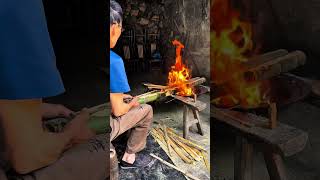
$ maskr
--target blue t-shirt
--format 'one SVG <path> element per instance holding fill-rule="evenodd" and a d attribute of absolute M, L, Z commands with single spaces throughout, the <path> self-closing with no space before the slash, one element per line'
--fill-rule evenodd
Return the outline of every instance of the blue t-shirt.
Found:
<path fill-rule="evenodd" d="M 122 58 L 112 51 L 110 49 L 110 92 L 113 93 L 125 93 L 130 91 L 130 89 L 127 78 L 125 70 L 124 65 Z"/>
<path fill-rule="evenodd" d="M 63 84 L 59 72 L 56 67 L 55 56 L 49 35 L 47 27 L 43 5 L 41 0 L 0 0 L 0 20 L 1 24 L 0 33 L 0 99 L 25 99 L 42 98 L 56 95 L 64 92 Z"/>

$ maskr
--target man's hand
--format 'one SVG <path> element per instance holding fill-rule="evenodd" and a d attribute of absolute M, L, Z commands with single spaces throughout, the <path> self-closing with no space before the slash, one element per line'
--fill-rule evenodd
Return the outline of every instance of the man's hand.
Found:
<path fill-rule="evenodd" d="M 83 109 L 78 115 L 65 126 L 64 131 L 64 132 L 69 133 L 71 134 L 72 138 L 72 144 L 76 144 L 80 143 L 85 142 L 92 138 L 95 134 L 88 126 L 89 117 L 90 117 L 89 113 L 87 109 Z"/>
<path fill-rule="evenodd" d="M 46 118 L 45 119 L 49 118 L 62 117 L 68 118 L 72 117 L 75 113 L 69 109 L 62 105 L 58 104 L 54 104 L 42 103 L 41 106 L 41 112 L 42 118 Z"/>
<path fill-rule="evenodd" d="M 139 106 L 138 99 L 136 96 L 134 99 L 132 96 L 127 94 L 119 93 L 110 93 L 110 99 L 112 111 L 113 115 L 114 115 L 117 117 L 121 116 L 127 113 L 130 109 L 134 107 Z M 132 100 L 128 103 L 125 103 L 124 100 L 126 98 L 133 98 Z"/>
<path fill-rule="evenodd" d="M 136 107 L 140 105 L 138 101 L 138 98 L 136 97 L 132 97 L 132 96 L 128 94 L 124 94 L 123 97 L 124 99 L 128 98 L 132 99 L 129 104 L 130 105 L 133 107 Z"/>
<path fill-rule="evenodd" d="M 140 105 L 139 101 L 138 103 L 138 98 L 136 97 L 135 96 L 129 104 L 133 107 L 136 107 Z"/>

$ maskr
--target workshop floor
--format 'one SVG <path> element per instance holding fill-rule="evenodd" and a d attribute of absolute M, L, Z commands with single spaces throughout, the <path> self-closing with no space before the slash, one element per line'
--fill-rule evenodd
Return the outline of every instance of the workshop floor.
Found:
<path fill-rule="evenodd" d="M 279 121 L 301 129 L 309 133 L 309 141 L 303 151 L 291 157 L 285 159 L 285 164 L 287 168 L 288 175 L 290 180 L 316 180 L 320 179 L 320 133 L 319 129 L 320 125 L 320 101 L 314 101 L 313 105 L 309 101 L 299 102 L 279 110 Z M 231 132 L 228 132 L 226 127 L 220 124 L 213 123 L 214 129 L 213 133 L 214 135 L 214 149 L 212 161 L 214 176 L 225 177 L 226 180 L 233 179 L 233 162 L 234 138 Z M 254 170 L 253 179 L 268 180 L 269 178 L 262 154 L 255 151 L 254 160 Z"/>

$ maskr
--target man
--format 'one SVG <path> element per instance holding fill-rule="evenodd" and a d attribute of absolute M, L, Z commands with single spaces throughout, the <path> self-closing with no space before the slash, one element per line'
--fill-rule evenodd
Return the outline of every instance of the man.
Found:
<path fill-rule="evenodd" d="M 113 116 L 110 117 L 110 125 L 112 130 L 110 140 L 112 141 L 121 134 L 131 129 L 130 136 L 128 140 L 126 150 L 120 162 L 120 167 L 124 169 L 144 167 L 150 164 L 151 160 L 150 156 L 144 155 L 140 152 L 145 148 L 147 136 L 152 124 L 153 112 L 151 105 L 139 105 L 137 98 L 126 94 L 130 89 L 126 75 L 122 58 L 110 50 L 110 98 Z M 122 32 L 122 10 L 119 4 L 115 0 L 110 0 L 110 48 L 113 48 L 116 44 Z M 123 99 L 132 98 L 131 103 L 125 103 Z"/>
<path fill-rule="evenodd" d="M 21 174 L 25 174 L 51 164 L 57 160 L 65 150 L 73 145 L 90 139 L 94 134 L 87 126 L 87 121 L 89 117 L 88 111 L 84 110 L 65 126 L 63 133 L 52 133 L 48 132 L 42 127 L 42 118 L 51 118 L 60 116 L 69 117 L 73 115 L 73 112 L 63 106 L 43 103 L 42 98 L 58 95 L 64 91 L 63 84 L 55 64 L 55 58 L 54 53 L 47 28 L 42 2 L 39 0 L 19 1 L 15 0 L 5 0 L 0 2 L 0 21 L 2 25 L 0 31 L 0 126 L 0 155 L 5 156 L 0 158 L 0 166 L 4 161 L 17 172 Z"/>

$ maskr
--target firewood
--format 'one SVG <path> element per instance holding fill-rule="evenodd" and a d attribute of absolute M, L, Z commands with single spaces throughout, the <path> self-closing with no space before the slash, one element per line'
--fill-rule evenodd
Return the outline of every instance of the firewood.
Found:
<path fill-rule="evenodd" d="M 147 83 L 142 84 L 145 86 L 149 89 L 154 89 L 161 90 L 165 91 L 172 90 L 176 89 L 176 87 L 172 87 L 161 85 L 154 84 L 148 83 Z M 187 81 L 186 80 L 186 85 L 192 86 L 196 86 L 202 84 L 206 82 L 206 79 L 203 77 L 196 77 L 191 79 Z"/>
<path fill-rule="evenodd" d="M 270 106 L 268 110 L 269 116 L 269 128 L 272 129 L 276 128 L 277 124 L 277 108 L 276 103 L 270 103 L 269 106 Z"/>
<path fill-rule="evenodd" d="M 187 81 L 186 84 L 190 86 L 196 86 L 202 84 L 206 82 L 206 79 L 203 77 L 199 78 L 201 77 L 197 77 L 193 78 Z"/>

